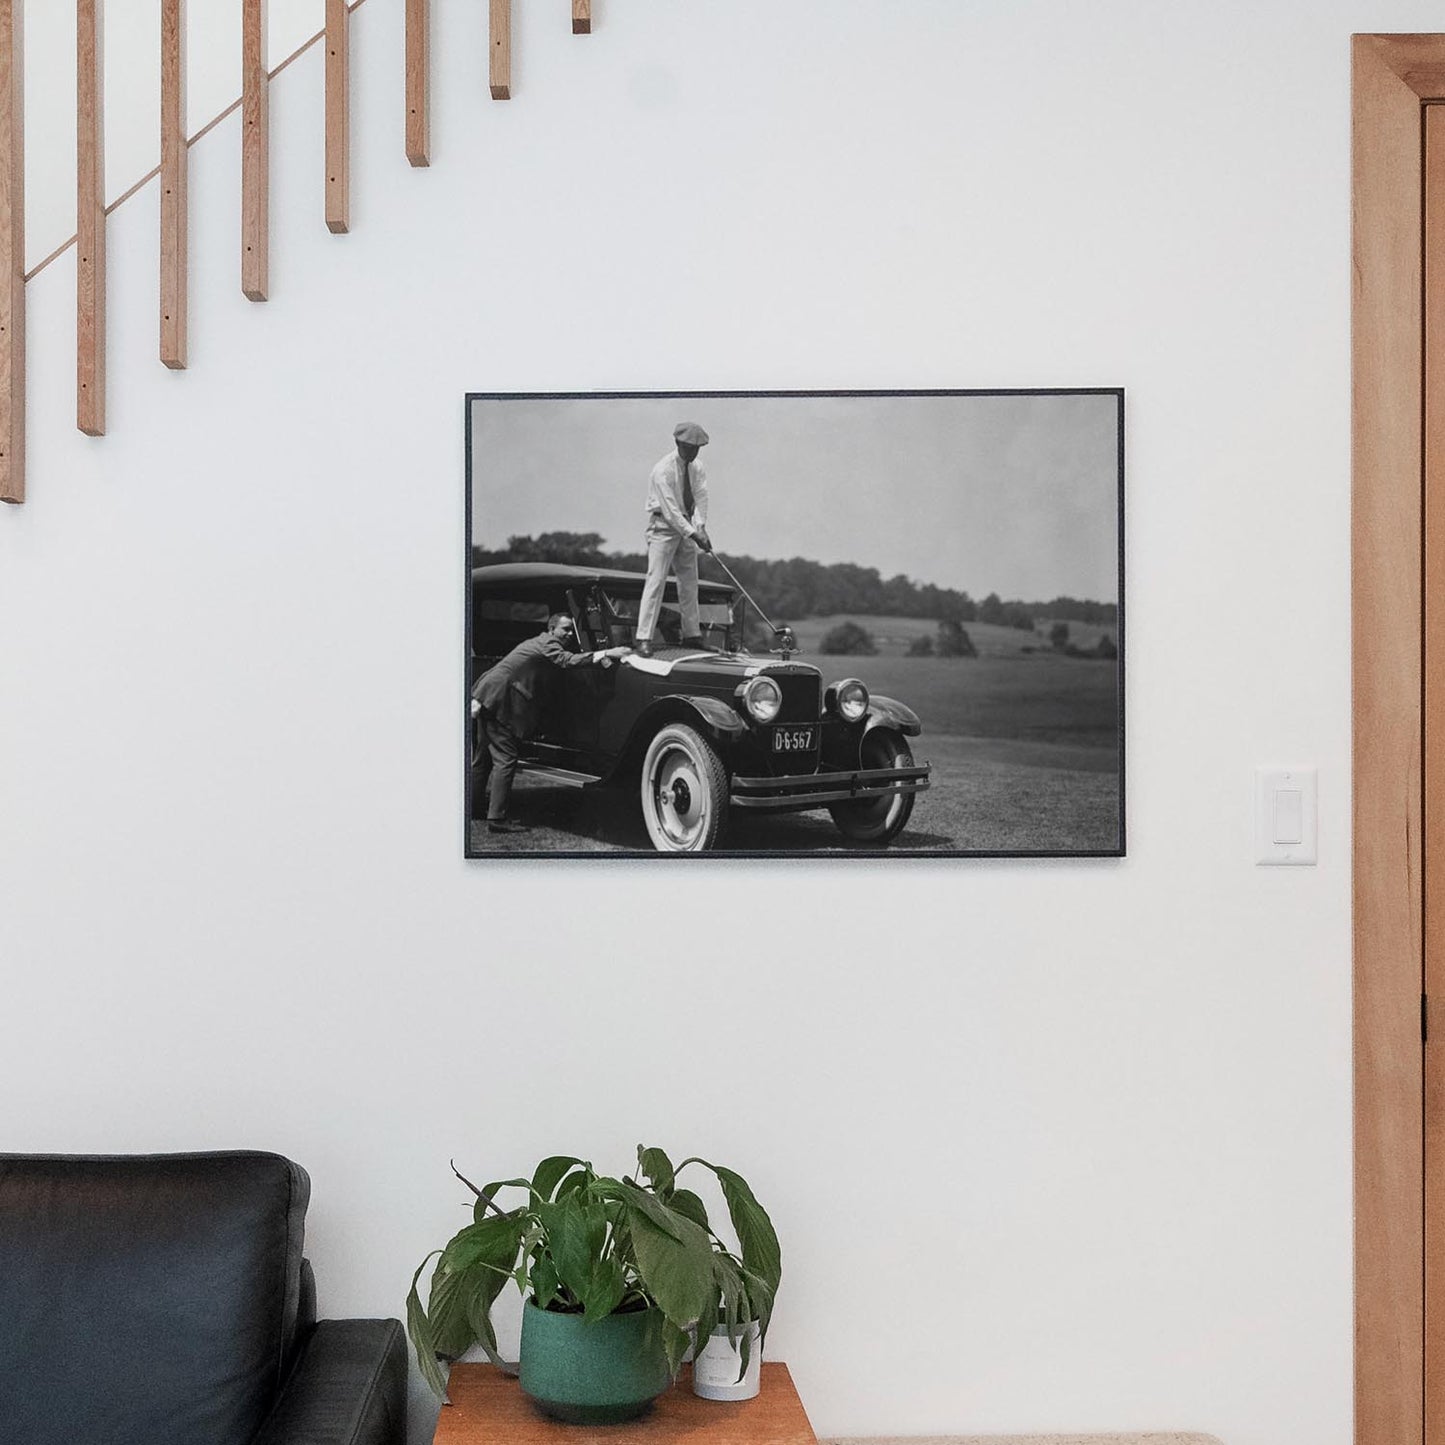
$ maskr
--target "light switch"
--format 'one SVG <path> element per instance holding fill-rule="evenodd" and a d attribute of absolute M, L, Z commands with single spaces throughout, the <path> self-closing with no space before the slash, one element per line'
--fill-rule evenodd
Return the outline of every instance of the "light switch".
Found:
<path fill-rule="evenodd" d="M 1314 865 L 1317 861 L 1317 770 L 1312 768 L 1257 768 L 1256 773 L 1256 862 L 1262 865 Z"/>
<path fill-rule="evenodd" d="M 1296 788 L 1277 788 L 1274 794 L 1274 815 L 1273 843 L 1277 845 L 1300 845 L 1303 841 L 1303 818 L 1302 793 Z"/>

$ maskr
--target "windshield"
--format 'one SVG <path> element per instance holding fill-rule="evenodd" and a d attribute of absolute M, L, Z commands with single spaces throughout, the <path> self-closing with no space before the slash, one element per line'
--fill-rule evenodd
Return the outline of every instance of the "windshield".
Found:
<path fill-rule="evenodd" d="M 733 603 L 725 600 L 706 600 L 699 604 L 699 624 L 704 645 L 717 650 L 732 651 L 735 645 Z M 634 641 L 636 624 L 640 608 L 640 597 L 618 597 L 604 593 L 609 645 L 631 645 Z M 680 644 L 682 636 L 680 605 L 675 601 L 664 601 L 661 606 L 655 639 L 661 646 L 676 646 Z"/>

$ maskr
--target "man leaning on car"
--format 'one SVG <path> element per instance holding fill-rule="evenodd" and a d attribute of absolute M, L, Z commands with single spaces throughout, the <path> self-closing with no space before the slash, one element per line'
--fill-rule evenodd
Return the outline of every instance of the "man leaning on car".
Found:
<path fill-rule="evenodd" d="M 472 688 L 471 715 L 480 719 L 487 747 L 474 788 L 488 788 L 487 826 L 490 833 L 527 832 L 526 826 L 507 817 L 513 779 L 519 759 L 519 742 L 534 735 L 540 721 L 541 699 L 549 667 L 608 666 L 630 650 L 622 646 L 590 652 L 571 652 L 566 644 L 576 633 L 571 616 L 553 613 L 544 632 L 521 643 L 478 678 Z"/>
<path fill-rule="evenodd" d="M 682 646 L 702 647 L 698 599 L 698 551 L 713 552 L 707 531 L 708 503 L 707 476 L 697 454 L 710 438 L 699 424 L 679 422 L 674 431 L 675 450 L 660 460 L 651 470 L 646 499 L 648 522 L 645 535 L 648 563 L 636 632 L 636 651 L 642 657 L 651 657 L 653 639 L 669 571 L 676 571 L 682 626 Z"/>

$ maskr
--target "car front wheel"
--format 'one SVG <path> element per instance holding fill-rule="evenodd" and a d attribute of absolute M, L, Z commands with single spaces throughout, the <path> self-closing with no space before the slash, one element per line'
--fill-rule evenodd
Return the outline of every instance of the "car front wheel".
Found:
<path fill-rule="evenodd" d="M 836 825 L 846 838 L 853 842 L 880 847 L 885 846 L 900 834 L 910 818 L 915 799 L 913 793 L 893 793 L 874 799 L 834 803 L 829 810 Z M 864 737 L 861 750 L 861 766 L 864 770 L 913 767 L 914 760 L 902 736 L 884 729 L 875 729 Z"/>
<path fill-rule="evenodd" d="M 654 847 L 661 852 L 699 852 L 717 848 L 724 833 L 728 804 L 727 772 L 716 750 L 697 730 L 684 724 L 669 724 L 656 733 L 647 750 L 641 772 L 641 805 L 647 830 Z"/>

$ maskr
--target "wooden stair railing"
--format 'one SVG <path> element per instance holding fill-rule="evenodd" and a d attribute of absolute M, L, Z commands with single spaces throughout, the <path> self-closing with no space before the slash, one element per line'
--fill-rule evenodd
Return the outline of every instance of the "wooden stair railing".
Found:
<path fill-rule="evenodd" d="M 345 234 L 349 229 L 350 103 L 349 99 L 350 11 L 346 0 L 326 0 L 325 25 L 325 160 L 327 176 L 325 190 L 325 219 L 328 229 L 335 234 Z"/>
<path fill-rule="evenodd" d="M 496 100 L 510 100 L 511 35 L 510 16 L 510 0 L 490 0 L 489 45 L 489 77 L 491 97 Z"/>
<path fill-rule="evenodd" d="M 160 226 L 160 359 L 166 367 L 177 370 L 186 368 L 188 351 L 188 244 L 187 161 L 184 60 L 185 0 L 162 0 Z"/>
<path fill-rule="evenodd" d="M 406 122 L 405 143 L 408 161 L 415 167 L 425 167 L 430 165 L 430 112 L 429 105 L 430 29 L 429 0 L 406 0 L 405 25 Z"/>
<path fill-rule="evenodd" d="M 23 0 L 0 0 L 0 500 L 19 505 L 25 498 L 25 281 L 24 250 L 25 228 L 23 134 L 23 59 L 22 18 Z"/>
<path fill-rule="evenodd" d="M 241 285 L 244 296 L 253 301 L 267 300 L 269 285 L 269 78 L 265 61 L 265 0 L 243 0 L 242 111 L 242 224 Z"/>
<path fill-rule="evenodd" d="M 242 0 L 242 96 L 191 136 L 185 134 L 185 0 L 159 0 L 161 52 L 161 162 L 107 207 L 104 200 L 102 63 L 104 0 L 77 0 L 77 232 L 26 273 L 24 251 L 23 0 L 0 0 L 0 501 L 19 504 L 25 500 L 25 284 L 73 245 L 77 247 L 77 426 L 91 436 L 105 435 L 106 292 L 105 217 L 160 176 L 159 358 L 168 369 L 182 370 L 188 358 L 188 240 L 187 161 L 189 149 L 237 109 L 241 110 L 242 184 L 241 289 L 250 300 L 265 301 L 269 290 L 269 81 L 319 41 L 325 42 L 325 224 L 335 234 L 350 228 L 350 17 L 366 0 L 326 0 L 325 27 L 269 72 L 265 62 L 265 0 Z M 405 0 L 404 152 L 413 167 L 430 166 L 430 0 Z M 488 0 L 488 85 L 493 99 L 511 98 L 511 0 Z M 572 33 L 591 33 L 591 0 L 571 0 Z"/>
<path fill-rule="evenodd" d="M 86 435 L 101 436 L 105 433 L 106 374 L 106 279 L 104 179 L 102 13 L 100 0 L 77 0 L 77 425 Z"/>

